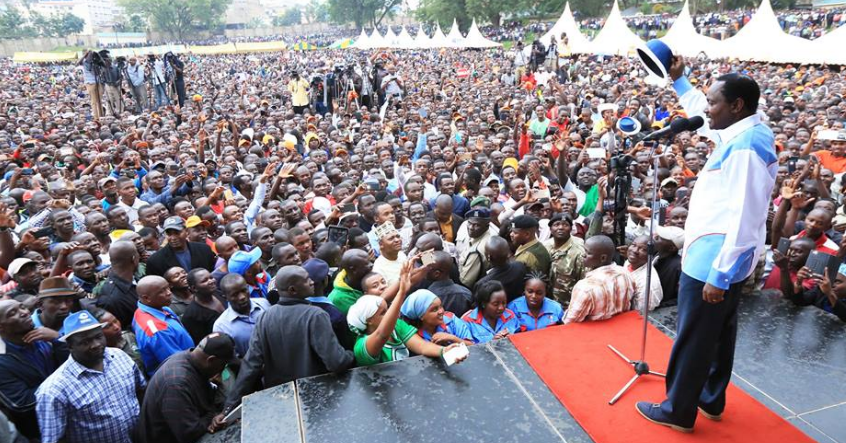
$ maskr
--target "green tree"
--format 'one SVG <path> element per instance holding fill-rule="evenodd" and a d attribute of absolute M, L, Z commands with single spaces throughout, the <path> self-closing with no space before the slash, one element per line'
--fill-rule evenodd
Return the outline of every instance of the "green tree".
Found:
<path fill-rule="evenodd" d="M 499 26 L 501 22 L 503 14 L 513 12 L 514 6 L 514 2 L 509 0 L 466 0 L 466 10 L 470 17 L 477 19 L 477 21 L 490 23 L 495 26 Z"/>
<path fill-rule="evenodd" d="M 272 18 L 272 24 L 275 26 L 290 26 L 300 24 L 302 21 L 302 12 L 300 8 L 296 7 L 289 7 L 281 14 Z"/>
<path fill-rule="evenodd" d="M 188 36 L 199 30 L 214 30 L 220 28 L 226 10 L 232 0 L 118 0 L 118 4 L 130 14 L 137 14 L 146 19 L 156 30 L 170 34 L 180 40 L 184 40 Z"/>
<path fill-rule="evenodd" d="M 305 7 L 304 13 L 307 21 L 310 23 L 324 23 L 328 22 L 330 18 L 329 11 L 329 6 L 326 0 L 311 0 Z"/>
<path fill-rule="evenodd" d="M 438 23 L 445 34 L 449 32 L 454 18 L 458 23 L 460 28 L 467 30 L 470 24 L 471 19 L 467 12 L 467 3 L 472 0 L 422 0 L 420 6 L 417 10 L 417 16 L 419 20 L 429 23 Z"/>
<path fill-rule="evenodd" d="M 147 24 L 144 19 L 140 15 L 136 14 L 130 14 L 121 25 L 125 32 L 145 32 L 147 28 Z"/>
<path fill-rule="evenodd" d="M 3 11 L 0 11 L 0 38 L 17 38 L 32 37 L 37 35 L 37 32 L 29 24 L 16 8 L 9 8 Z"/>
<path fill-rule="evenodd" d="M 362 28 L 366 26 L 371 27 L 379 26 L 386 17 L 393 16 L 395 9 L 403 4 L 403 0 L 327 0 L 329 16 L 333 22 L 341 24 L 353 22 L 357 28 Z"/>
<path fill-rule="evenodd" d="M 66 36 L 70 34 L 77 34 L 83 31 L 85 20 L 71 13 L 68 12 L 62 15 L 57 15 L 52 18 L 52 24 L 56 32 L 56 36 Z"/>

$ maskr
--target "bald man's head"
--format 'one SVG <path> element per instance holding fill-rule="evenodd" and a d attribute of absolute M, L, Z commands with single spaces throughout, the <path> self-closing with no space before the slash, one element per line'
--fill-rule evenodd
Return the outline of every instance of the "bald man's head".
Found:
<path fill-rule="evenodd" d="M 372 264 L 367 253 L 359 249 L 352 249 L 345 252 L 341 260 L 341 267 L 346 273 L 345 281 L 356 289 L 360 289 L 360 283 L 362 278 L 372 270 Z"/>
<path fill-rule="evenodd" d="M 498 236 L 490 238 L 485 246 L 486 255 L 491 265 L 496 267 L 503 266 L 507 263 L 510 257 L 511 253 L 509 245 L 507 241 L 501 237 Z"/>
<path fill-rule="evenodd" d="M 418 238 L 415 246 L 419 252 L 424 252 L 430 250 L 443 251 L 443 241 L 439 235 L 432 233 L 426 233 Z"/>
<path fill-rule="evenodd" d="M 611 264 L 613 261 L 615 250 L 615 246 L 611 238 L 603 235 L 596 235 L 588 239 L 585 243 L 585 255 L 584 264 L 586 268 L 594 269 Z"/>
<path fill-rule="evenodd" d="M 444 251 L 434 251 L 434 261 L 429 266 L 427 273 L 427 279 L 431 281 L 436 281 L 445 280 L 450 277 L 450 273 L 453 267 L 454 263 L 453 259 L 450 254 Z"/>
<path fill-rule="evenodd" d="M 217 251 L 219 256 L 227 261 L 238 249 L 237 241 L 233 238 L 229 236 L 220 236 L 215 242 L 215 248 Z"/>
<path fill-rule="evenodd" d="M 113 243 L 109 246 L 109 256 L 112 267 L 124 269 L 128 269 L 137 267 L 140 259 L 140 257 L 135 244 L 130 241 L 121 240 Z"/>
<path fill-rule="evenodd" d="M 306 270 L 300 266 L 295 266 L 289 265 L 281 268 L 277 273 L 275 280 L 275 286 L 280 295 L 290 297 L 302 299 L 306 297 L 311 297 L 314 293 L 314 286 Z"/>
<path fill-rule="evenodd" d="M 160 309 L 171 304 L 171 294 L 170 285 L 167 280 L 159 276 L 152 275 L 143 277 L 137 284 L 136 289 L 139 299 L 142 303 L 156 309 Z"/>

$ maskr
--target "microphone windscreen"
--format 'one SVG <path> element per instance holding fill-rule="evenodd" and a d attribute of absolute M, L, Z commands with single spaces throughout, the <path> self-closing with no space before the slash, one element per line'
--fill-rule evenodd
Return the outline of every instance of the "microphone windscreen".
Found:
<path fill-rule="evenodd" d="M 689 119 L 681 118 L 676 118 L 671 122 L 670 127 L 673 134 L 677 134 L 685 131 L 689 129 L 690 123 Z"/>
<path fill-rule="evenodd" d="M 704 125 L 704 120 L 702 116 L 696 116 L 692 117 L 688 119 L 688 126 L 687 130 L 692 131 L 694 131 L 698 129 Z"/>

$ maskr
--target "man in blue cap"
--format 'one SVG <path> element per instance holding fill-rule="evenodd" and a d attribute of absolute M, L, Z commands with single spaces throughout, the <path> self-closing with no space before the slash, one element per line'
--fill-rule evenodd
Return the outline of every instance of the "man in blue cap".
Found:
<path fill-rule="evenodd" d="M 141 410 L 138 399 L 146 387 L 146 380 L 131 358 L 119 349 L 107 347 L 102 324 L 89 311 L 79 311 L 68 316 L 63 323 L 65 334 L 60 340 L 66 342 L 70 350 L 70 356 L 36 391 L 36 408 L 42 442 L 64 441 L 69 443 L 82 442 L 94 442 L 131 443 L 133 432 Z"/>
<path fill-rule="evenodd" d="M 236 251 L 230 258 L 227 263 L 228 268 L 230 273 L 242 275 L 247 283 L 251 298 L 268 298 L 268 288 L 270 279 L 262 268 L 261 261 L 262 252 L 260 248 L 255 248 L 248 252 L 242 251 Z"/>

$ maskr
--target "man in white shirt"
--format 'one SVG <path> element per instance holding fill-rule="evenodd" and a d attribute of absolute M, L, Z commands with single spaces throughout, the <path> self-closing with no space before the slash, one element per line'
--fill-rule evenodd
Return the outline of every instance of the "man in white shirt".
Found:
<path fill-rule="evenodd" d="M 136 57 L 131 57 L 127 66 L 126 69 L 131 89 L 130 90 L 135 102 L 135 109 L 136 113 L 141 113 L 148 107 L 147 98 L 146 79 L 144 67 L 138 62 Z"/>
<path fill-rule="evenodd" d="M 396 68 L 392 66 L 389 67 L 389 74 L 382 79 L 382 87 L 387 99 L 392 97 L 401 101 L 404 88 L 402 79 L 396 74 Z"/>
<path fill-rule="evenodd" d="M 150 74 L 151 81 L 154 87 L 155 97 L 155 105 L 151 107 L 155 110 L 161 107 L 169 105 L 169 99 L 167 93 L 167 87 L 168 81 L 164 62 L 160 59 L 153 55 L 150 55 L 147 60 L 152 63 Z"/>
<path fill-rule="evenodd" d="M 670 70 L 674 88 L 688 116 L 706 116 L 707 124 L 699 131 L 716 143 L 716 149 L 701 170 L 689 205 L 678 300 L 679 322 L 667 372 L 667 399 L 660 403 L 643 401 L 636 404 L 637 411 L 647 420 L 683 432 L 691 432 L 699 413 L 712 420 L 721 420 L 726 406 L 726 391 L 731 379 L 738 321 L 737 312 L 743 284 L 753 272 L 765 248 L 767 215 L 778 166 L 773 133 L 757 113 L 761 89 L 754 80 L 744 75 L 733 73 L 720 76 L 709 87 L 707 97 L 684 76 L 685 64 L 681 57 L 674 57 Z"/>
<path fill-rule="evenodd" d="M 383 276 L 389 285 L 399 280 L 401 268 L 408 258 L 402 251 L 402 239 L 399 233 L 390 221 L 388 221 L 373 229 L 378 235 L 381 254 L 375 261 L 373 267 L 373 272 L 376 272 Z"/>
<path fill-rule="evenodd" d="M 629 246 L 627 252 L 627 260 L 624 267 L 634 281 L 635 287 L 635 293 L 632 301 L 633 305 L 633 309 L 642 312 L 646 291 L 647 269 L 651 274 L 649 301 L 649 311 L 656 309 L 663 298 L 663 291 L 660 280 L 657 273 L 652 264 L 648 263 L 648 256 L 647 252 L 649 236 L 645 235 L 640 235 Z"/>
<path fill-rule="evenodd" d="M 137 189 L 135 186 L 134 180 L 124 177 L 123 177 L 118 180 L 117 188 L 119 199 L 117 206 L 123 207 L 126 211 L 130 224 L 135 224 L 138 220 L 139 217 L 138 210 L 142 207 L 149 204 L 137 197 Z"/>

